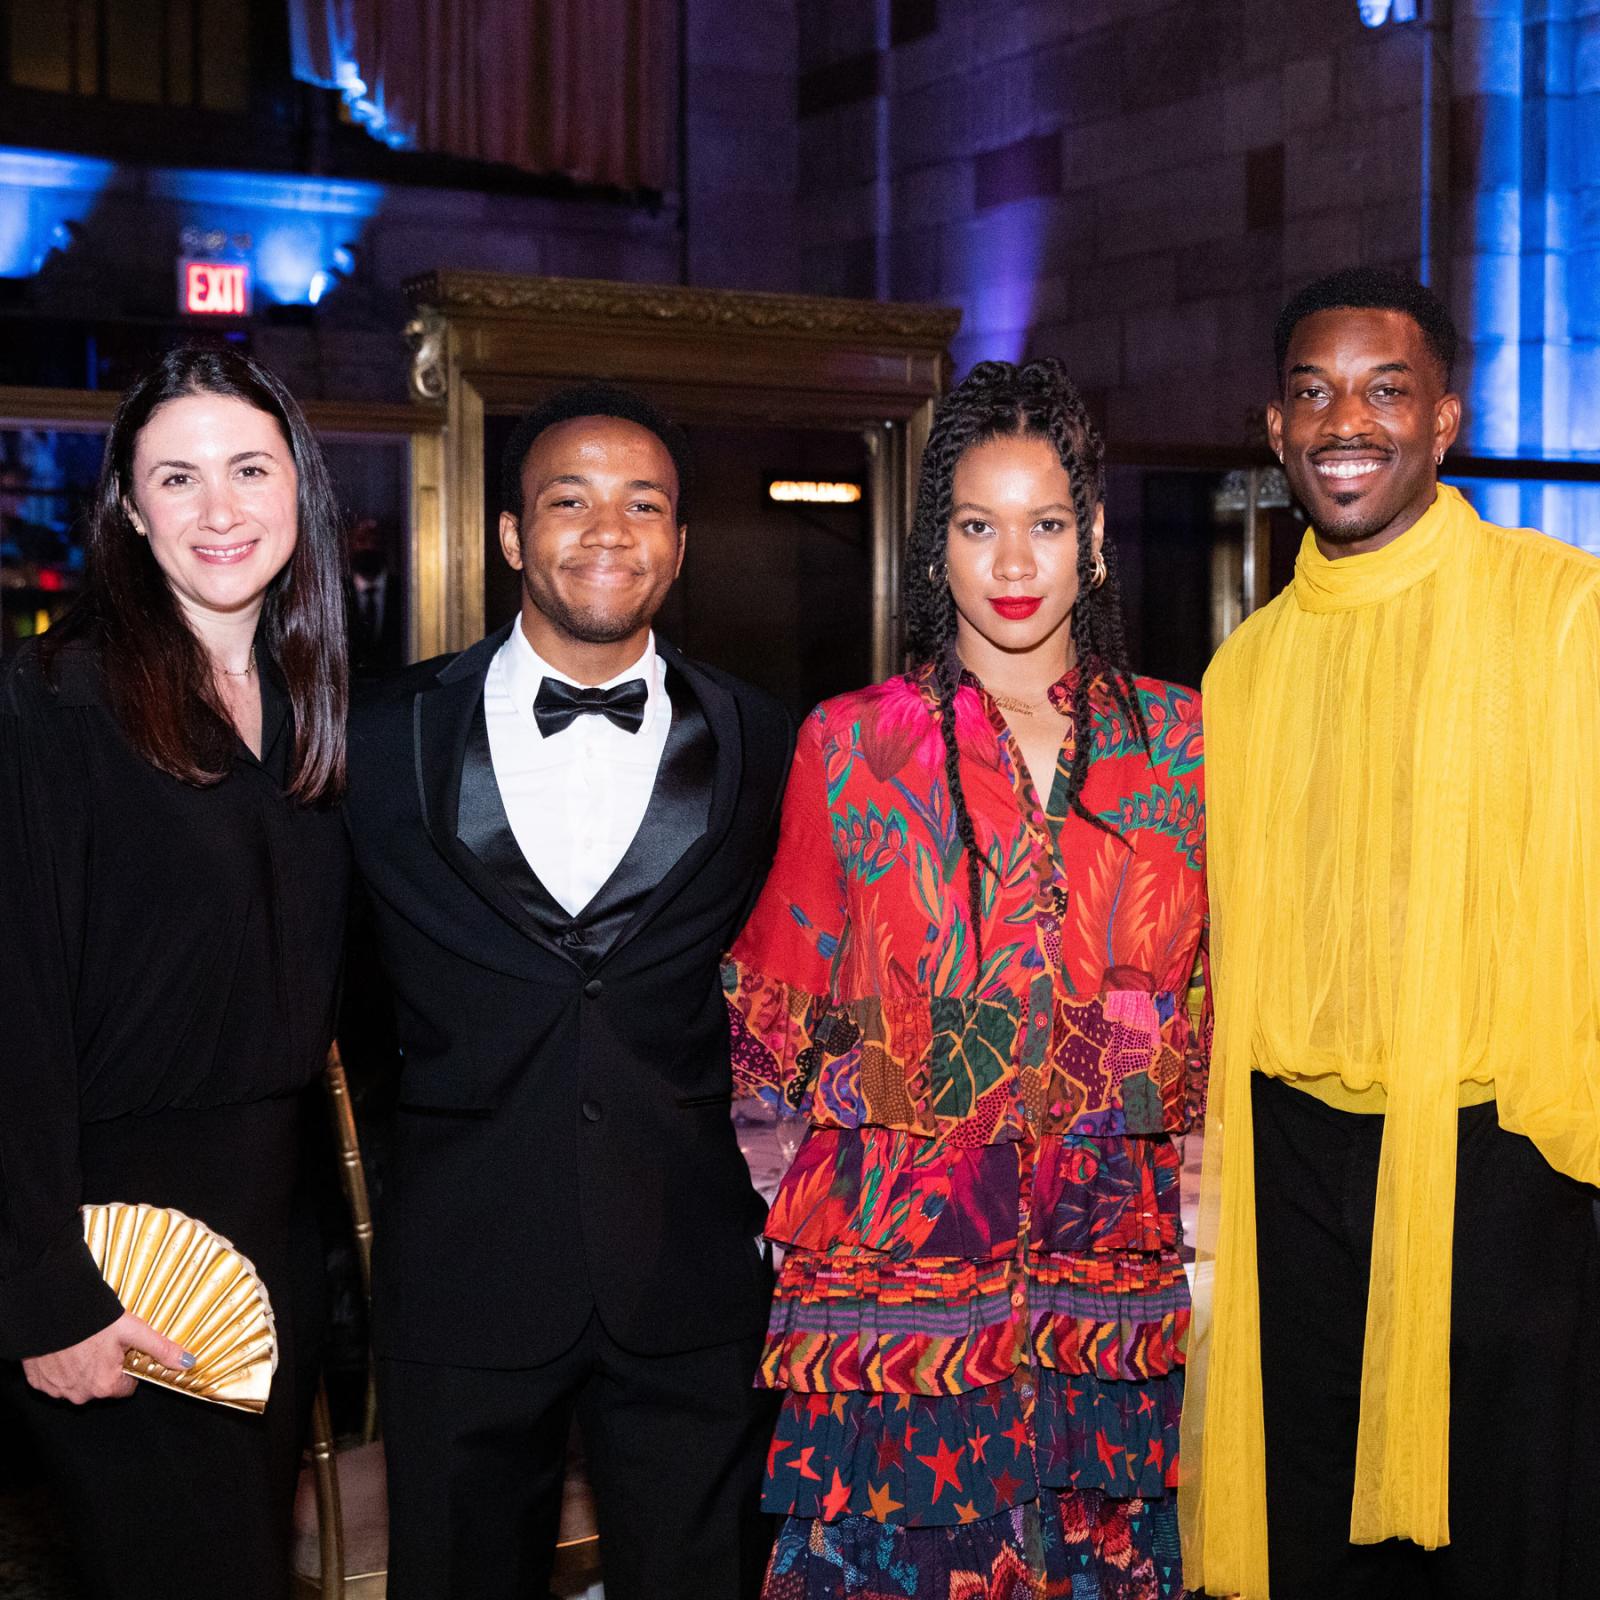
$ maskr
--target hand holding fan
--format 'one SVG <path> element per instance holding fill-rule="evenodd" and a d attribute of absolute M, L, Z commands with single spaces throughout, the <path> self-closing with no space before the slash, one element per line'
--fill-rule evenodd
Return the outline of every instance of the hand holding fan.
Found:
<path fill-rule="evenodd" d="M 93 1260 L 126 1309 L 195 1356 L 195 1365 L 185 1372 L 165 1368 L 137 1350 L 128 1350 L 123 1365 L 132 1376 L 210 1401 L 257 1413 L 264 1410 L 278 1359 L 275 1323 L 266 1290 L 251 1264 L 228 1241 L 179 1211 L 138 1204 L 114 1203 L 82 1207 L 85 1235 Z"/>

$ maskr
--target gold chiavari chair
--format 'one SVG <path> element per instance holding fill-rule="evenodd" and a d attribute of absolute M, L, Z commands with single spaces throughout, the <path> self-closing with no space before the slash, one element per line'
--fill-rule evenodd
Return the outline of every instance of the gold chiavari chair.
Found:
<path fill-rule="evenodd" d="M 294 1600 L 381 1600 L 385 1594 L 388 1528 L 382 1445 L 377 1436 L 376 1393 L 369 1364 L 361 1439 L 341 1449 L 335 1442 L 325 1386 L 320 1384 L 313 1407 L 309 1462 L 302 1475 L 294 1506 Z M 347 1079 L 336 1044 L 330 1048 L 324 1082 L 337 1147 L 342 1187 L 352 1218 L 362 1293 L 370 1308 L 372 1229 L 370 1201 Z"/>
<path fill-rule="evenodd" d="M 382 1600 L 385 1595 L 388 1525 L 382 1444 L 377 1435 L 376 1397 L 369 1367 L 362 1439 L 340 1449 L 334 1437 L 325 1388 L 319 1385 L 312 1416 L 312 1436 L 296 1499 L 294 1526 L 294 1600 Z M 330 1049 L 324 1081 L 339 1154 L 342 1184 L 353 1222 L 363 1292 L 370 1308 L 372 1228 L 370 1202 L 346 1074 L 336 1045 Z M 555 1596 L 580 1595 L 600 1579 L 599 1543 L 593 1497 L 579 1456 L 569 1456 L 552 1586 Z"/>

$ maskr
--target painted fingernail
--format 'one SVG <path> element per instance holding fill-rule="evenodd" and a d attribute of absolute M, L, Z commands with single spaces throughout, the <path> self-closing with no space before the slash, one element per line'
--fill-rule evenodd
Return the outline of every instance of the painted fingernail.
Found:
<path fill-rule="evenodd" d="M 188 1352 L 181 1353 L 180 1365 L 183 1370 L 191 1370 L 196 1364 L 196 1356 Z"/>

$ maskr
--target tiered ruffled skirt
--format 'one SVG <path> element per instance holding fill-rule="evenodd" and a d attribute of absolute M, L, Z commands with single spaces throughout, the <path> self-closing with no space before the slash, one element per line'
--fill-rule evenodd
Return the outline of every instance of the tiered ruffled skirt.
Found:
<path fill-rule="evenodd" d="M 787 1392 L 768 1460 L 765 1509 L 786 1517 L 766 1585 L 767 1600 L 1039 1600 L 1167 1600 L 1182 1593 L 1174 1501 L 1188 1290 L 1179 1252 L 1177 1149 L 1165 1135 L 1131 1136 L 1120 1110 L 1079 1122 L 1073 1132 L 961 1149 L 886 1128 L 813 1129 L 779 1193 L 768 1230 L 786 1249 L 760 1381 Z"/>

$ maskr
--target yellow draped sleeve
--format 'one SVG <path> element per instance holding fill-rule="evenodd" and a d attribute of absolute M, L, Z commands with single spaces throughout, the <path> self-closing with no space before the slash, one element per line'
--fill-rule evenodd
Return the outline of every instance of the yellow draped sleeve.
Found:
<path fill-rule="evenodd" d="M 1532 762 L 1525 870 L 1509 932 L 1500 954 L 1510 979 L 1502 986 L 1507 1003 L 1497 1008 L 1492 1053 L 1500 1125 L 1533 1141 L 1553 1168 L 1591 1185 L 1600 1184 L 1600 583 L 1599 579 L 1578 597 L 1564 631 L 1557 634 L 1549 701 L 1538 726 L 1540 748 Z"/>

